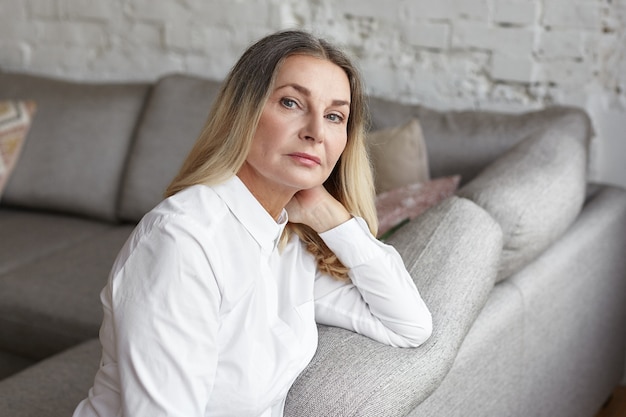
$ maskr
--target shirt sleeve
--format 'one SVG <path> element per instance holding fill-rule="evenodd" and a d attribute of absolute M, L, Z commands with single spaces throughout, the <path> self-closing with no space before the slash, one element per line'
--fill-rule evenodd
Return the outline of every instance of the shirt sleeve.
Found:
<path fill-rule="evenodd" d="M 209 396 L 213 387 L 217 358 L 216 336 L 218 328 L 219 290 L 204 248 L 193 234 L 194 225 L 179 220 L 155 226 L 137 241 L 124 249 L 126 258 L 114 267 L 111 284 L 113 320 L 117 353 L 123 416 L 127 417 L 142 416 L 204 416 Z"/>
<path fill-rule="evenodd" d="M 430 337 L 432 330 L 432 320 L 430 312 L 423 301 L 400 256 L 394 248 L 379 241 L 371 234 L 364 220 L 357 217 L 319 235 L 345 266 L 349 268 L 350 281 L 344 282 L 318 272 L 315 283 L 315 313 L 317 323 L 340 327 L 362 334 L 380 342 L 397 347 L 417 347 Z"/>

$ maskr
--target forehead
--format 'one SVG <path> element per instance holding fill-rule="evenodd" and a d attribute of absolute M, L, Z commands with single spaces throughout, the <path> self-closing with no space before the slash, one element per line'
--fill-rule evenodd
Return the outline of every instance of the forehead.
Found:
<path fill-rule="evenodd" d="M 286 58 L 278 70 L 276 78 L 275 88 L 280 88 L 285 85 L 293 84 L 297 84 L 304 87 L 313 92 L 320 94 L 331 96 L 335 100 L 342 100 L 349 101 L 351 93 L 349 80 L 345 71 L 336 64 L 328 60 L 306 55 L 293 55 Z"/>

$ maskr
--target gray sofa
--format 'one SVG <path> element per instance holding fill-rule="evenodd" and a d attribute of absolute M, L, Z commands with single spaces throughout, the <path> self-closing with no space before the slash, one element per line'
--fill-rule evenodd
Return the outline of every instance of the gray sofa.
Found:
<path fill-rule="evenodd" d="M 515 115 L 473 111 L 446 112 L 370 98 L 373 130 L 399 125 L 411 117 L 418 117 L 425 135 L 432 178 L 461 174 L 462 182 L 459 192 L 407 224 L 391 237 L 433 313 L 434 334 L 425 345 L 415 349 L 393 349 L 345 330 L 320 326 L 319 351 L 289 393 L 285 416 L 593 416 L 623 377 L 626 336 L 626 192 L 620 188 L 587 183 L 588 146 L 594 132 L 584 111 L 571 108 L 556 108 Z M 68 416 L 90 388 L 101 352 L 97 338 L 101 317 L 99 295 L 116 254 L 139 218 L 160 200 L 162 192 L 198 134 L 219 83 L 184 75 L 166 76 L 154 83 L 76 83 L 23 74 L 0 73 L 0 99 L 34 99 L 39 106 L 22 155 L 0 202 L 0 416 Z"/>

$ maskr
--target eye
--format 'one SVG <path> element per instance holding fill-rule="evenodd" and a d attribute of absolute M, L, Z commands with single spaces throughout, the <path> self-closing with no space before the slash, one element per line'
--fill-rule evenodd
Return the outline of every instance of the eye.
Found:
<path fill-rule="evenodd" d="M 326 114 L 326 118 L 332 122 L 337 123 L 341 123 L 346 119 L 340 114 L 335 113 L 331 113 L 327 115 Z"/>
<path fill-rule="evenodd" d="M 289 108 L 293 108 L 297 107 L 297 103 L 295 100 L 288 98 L 282 98 L 280 101 L 280 102 L 284 107 Z"/>

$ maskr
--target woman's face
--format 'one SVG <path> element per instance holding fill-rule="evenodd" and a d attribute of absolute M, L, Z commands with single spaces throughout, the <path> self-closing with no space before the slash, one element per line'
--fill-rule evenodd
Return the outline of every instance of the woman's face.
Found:
<path fill-rule="evenodd" d="M 328 178 L 346 145 L 347 139 L 347 124 L 349 115 L 351 94 L 349 80 L 344 70 L 329 61 L 305 55 L 293 55 L 286 59 L 278 72 L 273 89 L 263 110 L 246 162 L 242 168 L 248 180 L 253 177 L 253 186 L 262 187 L 266 191 L 291 193 L 321 185 Z"/>

